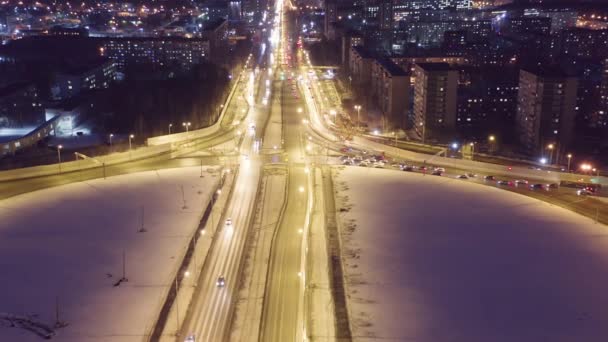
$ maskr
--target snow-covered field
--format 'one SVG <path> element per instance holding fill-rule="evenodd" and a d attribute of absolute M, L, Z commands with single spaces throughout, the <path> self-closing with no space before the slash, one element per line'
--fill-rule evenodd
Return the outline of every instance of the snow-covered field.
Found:
<path fill-rule="evenodd" d="M 341 225 L 344 259 L 351 324 L 356 341 L 414 341 L 418 342 L 475 341 L 535 342 L 542 341 L 608 341 L 608 227 L 563 209 L 517 194 L 460 180 L 388 170 L 353 167 L 340 167 L 335 178 L 337 204 Z"/>
<path fill-rule="evenodd" d="M 216 169 L 208 169 L 204 177 L 200 179 L 200 166 L 146 172 L 72 184 L 29 193 L 0 201 L 0 341 L 39 341 L 40 337 L 27 330 L 8 326 L 8 321 L 2 319 L 3 313 L 30 316 L 34 321 L 53 326 L 56 321 L 56 302 L 59 310 L 59 320 L 68 325 L 58 330 L 54 339 L 60 341 L 139 341 L 149 331 L 157 316 L 161 303 L 192 233 L 196 230 L 204 207 L 219 178 Z M 122 276 L 123 252 L 126 258 L 126 282 L 114 286 Z"/>

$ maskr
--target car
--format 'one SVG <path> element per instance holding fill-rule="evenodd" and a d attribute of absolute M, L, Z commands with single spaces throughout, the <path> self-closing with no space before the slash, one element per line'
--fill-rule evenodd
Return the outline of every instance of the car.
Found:
<path fill-rule="evenodd" d="M 582 196 L 595 195 L 596 190 L 593 188 L 589 187 L 585 187 L 585 188 L 577 190 L 577 195 Z"/>
<path fill-rule="evenodd" d="M 496 177 L 492 175 L 488 175 L 484 177 L 484 180 L 489 180 L 493 181 L 496 180 Z"/>
<path fill-rule="evenodd" d="M 349 160 L 350 158 L 349 156 L 343 155 L 339 157 L 339 160 L 342 161 Z"/>
<path fill-rule="evenodd" d="M 444 171 L 445 173 L 445 169 L 442 167 L 436 167 L 435 166 L 434 171 L 438 171 L 443 173 Z"/>
<path fill-rule="evenodd" d="M 514 183 L 512 181 L 504 180 L 499 180 L 498 182 L 497 180 L 497 185 L 501 185 L 512 186 Z"/>
<path fill-rule="evenodd" d="M 226 227 L 227 226 L 231 226 L 232 225 L 232 221 L 231 218 L 227 218 L 225 222 Z"/>
<path fill-rule="evenodd" d="M 409 165 L 405 165 L 402 170 L 405 171 L 409 172 L 413 172 L 414 170 L 413 166 Z"/>
<path fill-rule="evenodd" d="M 529 186 L 531 190 L 538 189 L 544 189 L 545 185 L 540 183 L 535 183 L 537 184 L 532 184 Z"/>
<path fill-rule="evenodd" d="M 515 180 L 515 184 L 518 185 L 528 185 L 529 182 L 526 180 L 518 179 L 520 180 Z"/>
<path fill-rule="evenodd" d="M 477 175 L 473 173 L 467 173 L 466 176 L 470 178 L 474 178 L 478 176 Z"/>
<path fill-rule="evenodd" d="M 367 167 L 370 166 L 370 162 L 366 160 L 363 160 L 359 162 L 358 165 L 359 166 L 363 167 Z"/>
<path fill-rule="evenodd" d="M 224 287 L 225 285 L 225 278 L 222 276 L 218 277 L 218 278 L 216 282 L 216 286 L 219 287 Z"/>
<path fill-rule="evenodd" d="M 427 167 L 425 166 L 420 166 L 419 168 L 418 166 L 418 170 L 422 171 L 423 172 L 427 171 Z"/>
<path fill-rule="evenodd" d="M 392 162 L 391 167 L 397 169 L 401 169 L 405 166 L 403 164 L 399 163 L 393 163 Z"/>
<path fill-rule="evenodd" d="M 546 185 L 548 189 L 558 189 L 559 187 L 560 186 L 556 183 L 551 183 Z"/>
<path fill-rule="evenodd" d="M 384 168 L 385 164 L 384 163 L 380 161 L 377 161 L 372 163 L 372 167 L 377 168 Z"/>
<path fill-rule="evenodd" d="M 455 178 L 462 179 L 468 179 L 469 177 L 467 175 L 463 174 L 459 175 Z"/>
<path fill-rule="evenodd" d="M 353 163 L 350 159 L 346 159 L 342 161 L 342 165 L 353 165 Z"/>
<path fill-rule="evenodd" d="M 195 335 L 190 335 L 186 337 L 185 342 L 195 342 Z"/>
<path fill-rule="evenodd" d="M 432 173 L 432 175 L 441 176 L 442 174 L 442 172 L 438 170 L 434 170 Z"/>

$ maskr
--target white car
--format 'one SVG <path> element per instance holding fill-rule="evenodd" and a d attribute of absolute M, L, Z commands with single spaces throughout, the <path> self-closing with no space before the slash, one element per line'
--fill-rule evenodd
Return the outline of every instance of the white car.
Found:
<path fill-rule="evenodd" d="M 227 226 L 231 226 L 232 225 L 232 221 L 231 218 L 227 218 L 229 219 L 226 219 L 225 225 Z"/>

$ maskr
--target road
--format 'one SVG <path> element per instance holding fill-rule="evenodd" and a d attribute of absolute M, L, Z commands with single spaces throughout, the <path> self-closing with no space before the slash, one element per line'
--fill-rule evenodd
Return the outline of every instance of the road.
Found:
<path fill-rule="evenodd" d="M 222 341 L 228 337 L 236 296 L 238 289 L 244 249 L 249 232 L 257 199 L 257 193 L 262 167 L 268 156 L 259 155 L 260 140 L 264 135 L 264 129 L 267 125 L 270 109 L 265 98 L 272 95 L 269 87 L 272 83 L 272 77 L 266 68 L 272 48 L 261 49 L 256 63 L 246 70 L 248 81 L 255 86 L 245 94 L 250 105 L 244 128 L 237 131 L 237 137 L 243 137 L 238 148 L 240 165 L 233 189 L 218 230 L 213 238 L 213 242 L 199 279 L 198 288 L 189 306 L 188 312 L 177 340 L 182 341 L 188 337 L 192 337 L 197 341 Z M 217 286 L 216 282 L 222 276 L 225 280 L 225 286 Z M 229 218 L 232 224 L 227 224 Z"/>
<path fill-rule="evenodd" d="M 307 158 L 304 152 L 304 134 L 305 128 L 302 122 L 303 114 L 297 110 L 304 106 L 299 93 L 291 89 L 295 82 L 291 75 L 292 69 L 288 67 L 283 69 L 289 80 L 282 81 L 282 96 L 281 109 L 283 120 L 284 150 L 289 172 L 288 178 L 287 201 L 284 214 L 273 240 L 262 317 L 262 324 L 259 340 L 280 342 L 293 341 L 301 341 L 306 334 L 305 328 L 304 295 L 306 277 L 302 251 L 304 246 L 308 222 L 310 193 L 308 178 Z M 281 45 L 279 51 L 285 56 L 293 56 L 289 42 L 293 22 L 288 19 L 287 15 L 282 15 Z M 290 59 L 280 58 L 286 61 Z"/>
<path fill-rule="evenodd" d="M 271 253 L 269 274 L 264 306 L 261 341 L 287 341 L 302 340 L 297 336 L 302 336 L 303 331 L 302 304 L 303 280 L 304 274 L 302 266 L 302 243 L 306 222 L 308 194 L 309 193 L 306 169 L 306 164 L 301 141 L 303 129 L 300 117 L 297 112 L 297 107 L 301 106 L 301 102 L 293 97 L 287 85 L 283 85 L 283 102 L 282 106 L 285 135 L 285 149 L 288 160 L 289 170 L 288 192 L 285 213 L 275 236 Z"/>

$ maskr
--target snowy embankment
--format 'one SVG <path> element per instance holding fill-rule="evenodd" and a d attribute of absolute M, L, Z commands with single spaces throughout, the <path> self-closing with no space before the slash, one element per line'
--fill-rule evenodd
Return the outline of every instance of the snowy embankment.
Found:
<path fill-rule="evenodd" d="M 606 226 L 594 223 L 589 219 L 571 212 L 525 196 L 460 180 L 388 170 L 353 167 L 335 168 L 335 186 L 338 216 L 340 224 L 350 320 L 355 341 L 466 341 L 470 342 L 503 341 L 533 342 L 542 341 L 608 341 L 608 291 L 608 243 Z"/>
<path fill-rule="evenodd" d="M 204 177 L 200 178 L 200 166 L 146 172 L 71 184 L 17 196 L 0 202 L 0 313 L 0 341 L 39 341 L 48 328 L 57 341 L 128 341 L 141 340 L 150 331 L 191 236 L 198 226 L 202 213 L 219 178 L 216 168 L 206 170 Z M 65 327 L 55 329 L 57 321 Z M 123 254 L 125 272 L 123 282 Z"/>

